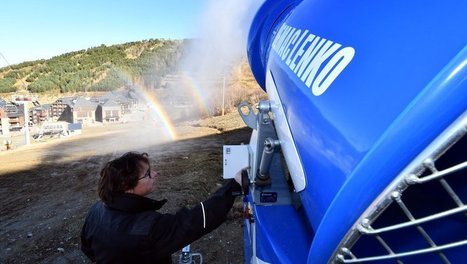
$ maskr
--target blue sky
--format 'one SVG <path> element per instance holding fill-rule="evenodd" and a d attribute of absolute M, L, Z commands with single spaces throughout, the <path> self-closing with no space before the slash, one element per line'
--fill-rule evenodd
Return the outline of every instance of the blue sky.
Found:
<path fill-rule="evenodd" d="M 199 17 L 208 4 L 209 0 L 79 0 L 75 1 L 59 0 L 7 0 L 2 2 L 0 9 L 0 52 L 10 64 L 14 64 L 30 60 L 45 59 L 68 52 L 96 46 L 103 44 L 109 45 L 154 38 L 178 39 L 196 37 L 198 33 L 197 28 Z M 6 66 L 5 60 L 0 54 L 0 67 Z"/>

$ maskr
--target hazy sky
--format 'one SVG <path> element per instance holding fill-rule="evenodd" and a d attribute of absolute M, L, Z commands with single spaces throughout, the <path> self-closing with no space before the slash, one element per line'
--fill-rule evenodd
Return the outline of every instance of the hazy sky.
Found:
<path fill-rule="evenodd" d="M 14 64 L 30 60 L 45 59 L 68 52 L 96 46 L 103 44 L 109 45 L 154 38 L 165 38 L 176 39 L 196 37 L 198 32 L 199 17 L 210 1 L 206 0 L 78 0 L 74 1 L 62 0 L 4 0 L 0 6 L 0 67 L 7 66 L 2 54 L 10 64 Z"/>

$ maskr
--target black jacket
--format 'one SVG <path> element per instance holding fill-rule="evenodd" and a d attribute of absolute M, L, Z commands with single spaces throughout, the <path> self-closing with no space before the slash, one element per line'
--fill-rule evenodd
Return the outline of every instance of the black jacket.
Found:
<path fill-rule="evenodd" d="M 234 199 L 232 192 L 240 191 L 240 185 L 233 180 L 229 180 L 229 182 L 213 194 L 210 198 L 191 209 L 183 208 L 175 214 L 162 214 L 156 211 L 167 201 L 158 201 L 132 194 L 123 194 L 114 198 L 111 204 L 107 205 L 100 201 L 96 202 L 92 207 L 86 219 L 81 233 L 82 251 L 93 261 L 100 263 L 171 263 L 171 254 L 198 239 L 218 227 L 226 218 L 228 212 L 233 205 Z"/>

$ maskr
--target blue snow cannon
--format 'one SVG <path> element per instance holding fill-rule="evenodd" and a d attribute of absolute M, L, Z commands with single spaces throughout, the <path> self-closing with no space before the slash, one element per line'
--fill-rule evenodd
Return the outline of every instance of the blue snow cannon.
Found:
<path fill-rule="evenodd" d="M 267 0 L 258 11 L 251 25 L 247 47 L 250 66 L 257 82 L 268 93 L 268 100 L 260 102 L 255 108 L 245 103 L 240 104 L 239 111 L 246 124 L 253 129 L 247 149 L 250 168 L 246 174 L 244 216 L 245 262 L 252 263 L 466 263 L 467 255 L 467 90 L 467 1 L 405 1 Z"/>

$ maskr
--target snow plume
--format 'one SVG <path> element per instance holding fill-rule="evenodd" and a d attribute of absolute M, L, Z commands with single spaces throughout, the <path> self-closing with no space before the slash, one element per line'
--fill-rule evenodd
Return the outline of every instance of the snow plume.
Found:
<path fill-rule="evenodd" d="M 222 88 L 225 80 L 229 75 L 234 65 L 239 63 L 242 58 L 246 57 L 246 43 L 250 24 L 256 12 L 263 1 L 261 0 L 224 0 L 222 1 L 210 0 L 206 8 L 200 17 L 199 26 L 198 37 L 191 42 L 188 49 L 188 52 L 182 61 L 181 71 L 196 85 L 206 104 L 212 112 L 219 104 L 219 96 L 222 96 Z"/>

